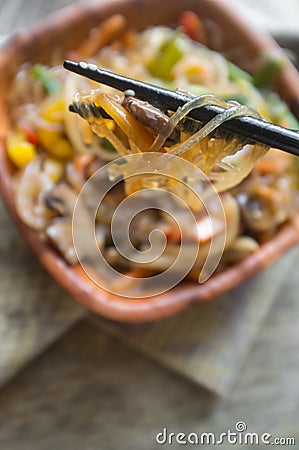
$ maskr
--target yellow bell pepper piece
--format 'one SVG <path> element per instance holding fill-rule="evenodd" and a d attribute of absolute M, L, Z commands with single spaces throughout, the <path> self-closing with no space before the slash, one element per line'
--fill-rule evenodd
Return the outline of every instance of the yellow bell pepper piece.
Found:
<path fill-rule="evenodd" d="M 49 154 L 55 158 L 59 159 L 63 159 L 63 160 L 72 158 L 74 153 L 73 149 L 68 140 L 62 136 L 60 132 L 53 131 L 47 130 L 43 128 L 38 128 L 37 133 L 41 143 L 43 147 Z"/>
<path fill-rule="evenodd" d="M 52 123 L 58 123 L 63 121 L 63 116 L 65 107 L 64 104 L 63 100 L 59 97 L 48 97 L 43 103 L 41 109 L 41 117 L 46 120 Z"/>
<path fill-rule="evenodd" d="M 14 164 L 18 168 L 22 168 L 26 166 L 36 155 L 36 151 L 35 146 L 31 143 L 27 142 L 24 138 L 21 133 L 12 133 L 7 140 L 7 153 L 9 158 Z"/>
<path fill-rule="evenodd" d="M 63 135 L 63 118 L 65 105 L 61 98 L 53 97 L 55 98 L 50 97 L 45 101 L 40 110 L 42 119 L 49 122 L 49 128 L 39 126 L 37 129 L 37 134 L 43 147 L 49 154 L 55 158 L 64 160 L 72 158 L 74 153 L 73 149 L 70 143 Z M 51 125 L 57 125 L 58 129 L 51 129 Z M 61 130 L 58 128 L 61 124 Z"/>

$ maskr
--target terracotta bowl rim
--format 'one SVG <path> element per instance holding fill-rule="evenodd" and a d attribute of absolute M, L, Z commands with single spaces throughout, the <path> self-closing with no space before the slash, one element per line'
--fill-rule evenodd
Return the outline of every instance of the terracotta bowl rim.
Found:
<path fill-rule="evenodd" d="M 5 132 L 0 135 L 0 193 L 9 212 L 20 232 L 36 255 L 40 262 L 60 285 L 67 291 L 80 303 L 95 313 L 114 320 L 126 322 L 142 322 L 160 319 L 182 311 L 191 305 L 216 298 L 219 295 L 237 286 L 247 279 L 271 264 L 286 250 L 299 242 L 299 236 L 298 223 L 288 223 L 281 228 L 274 239 L 262 245 L 260 249 L 238 264 L 233 266 L 218 274 L 214 275 L 204 284 L 182 283 L 170 291 L 155 297 L 144 299 L 129 299 L 109 294 L 97 287 L 84 276 L 80 268 L 72 269 L 49 247 L 41 242 L 36 233 L 30 229 L 18 218 L 13 201 L 11 170 L 6 157 L 5 146 Z M 57 23 L 62 24 L 67 21 L 71 23 L 80 14 L 86 18 L 95 7 L 87 4 L 73 4 L 41 20 L 28 31 L 16 33 L 0 50 L 0 74 L 7 61 L 8 56 L 20 54 L 36 36 L 56 27 Z M 221 0 L 203 0 L 202 3 L 209 2 L 222 13 L 239 23 L 241 22 Z M 102 0 L 100 8 L 104 9 L 110 3 L 109 7 L 119 8 L 124 5 L 142 3 L 129 0 Z M 275 48 L 276 44 L 267 36 L 260 34 L 261 48 Z M 0 103 L 0 116 L 5 120 L 5 100 L 1 94 Z M 292 83 L 296 82 L 293 68 L 288 65 L 286 76 L 291 72 Z M 191 1 L 185 0 L 182 4 L 190 5 Z M 299 79 L 297 75 L 297 87 L 299 90 Z M 245 26 L 245 35 L 249 28 Z M 149 4 L 149 0 L 144 0 L 144 3 Z M 295 100 L 299 102 L 299 95 Z"/>

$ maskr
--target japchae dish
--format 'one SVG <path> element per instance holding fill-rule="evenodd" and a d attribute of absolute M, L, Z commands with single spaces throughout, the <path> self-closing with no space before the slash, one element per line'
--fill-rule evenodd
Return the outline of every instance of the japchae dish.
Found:
<path fill-rule="evenodd" d="M 161 152 L 177 156 L 192 163 L 207 176 L 221 197 L 228 227 L 225 251 L 218 270 L 242 260 L 275 235 L 279 228 L 296 214 L 299 206 L 298 195 L 299 183 L 297 162 L 295 157 L 257 143 L 247 141 L 231 133 L 218 130 L 219 125 L 230 117 L 244 115 L 265 118 L 274 123 L 294 129 L 299 129 L 299 124 L 286 105 L 269 87 L 283 64 L 283 59 L 277 54 L 265 54 L 263 67 L 250 75 L 207 46 L 204 26 L 194 13 L 186 12 L 180 17 L 177 28 L 158 26 L 139 32 L 128 29 L 125 18 L 118 15 L 109 19 L 91 32 L 90 36 L 67 56 L 71 59 L 102 67 L 117 73 L 174 90 L 180 89 L 191 99 L 178 111 L 162 111 L 134 98 L 134 92 L 121 93 L 66 71 L 54 59 L 52 66 L 24 63 L 16 74 L 9 97 L 13 128 L 7 140 L 7 153 L 15 168 L 15 204 L 19 216 L 26 225 L 40 233 L 40 238 L 46 241 L 71 265 L 79 264 L 72 240 L 72 215 L 79 193 L 87 180 L 100 168 L 119 157 L 144 152 Z M 126 165 L 119 164 L 117 169 L 124 179 L 105 198 L 95 217 L 95 235 L 98 247 L 112 266 L 125 273 L 155 273 L 165 270 L 180 243 L 180 237 L 172 220 L 160 210 L 149 209 L 135 217 L 133 223 L 132 243 L 137 249 L 147 248 L 149 232 L 156 227 L 164 230 L 167 240 L 164 256 L 147 266 L 141 266 L 122 257 L 114 247 L 110 229 L 113 214 L 119 202 L 129 194 L 145 187 L 165 187 L 159 177 L 126 179 Z M 186 117 L 189 111 L 209 102 L 226 108 L 225 116 L 219 115 L 206 125 Z M 201 208 L 185 196 L 197 219 L 201 243 L 208 251 L 211 231 L 203 218 Z M 90 191 L 81 217 L 89 216 L 98 187 L 94 186 Z M 199 259 L 188 276 L 195 279 L 204 262 Z M 170 182 L 165 188 L 180 195 L 180 185 Z M 77 114 L 69 112 L 68 105 L 72 104 Z M 189 242 L 200 238 L 193 234 Z"/>

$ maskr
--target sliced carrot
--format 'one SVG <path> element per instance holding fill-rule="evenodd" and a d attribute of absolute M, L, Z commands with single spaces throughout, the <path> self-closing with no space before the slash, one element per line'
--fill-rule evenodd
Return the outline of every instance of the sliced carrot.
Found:
<path fill-rule="evenodd" d="M 74 158 L 74 166 L 76 170 L 80 172 L 84 172 L 84 171 L 88 165 L 92 162 L 94 158 L 93 155 L 89 154 L 80 154 Z"/>
<path fill-rule="evenodd" d="M 183 29 L 183 30 L 190 38 L 198 41 L 204 44 L 208 43 L 207 42 L 207 38 L 205 28 L 203 23 L 198 16 L 198 15 L 191 11 L 186 11 L 180 16 L 179 20 L 179 24 Z"/>
<path fill-rule="evenodd" d="M 82 42 L 80 46 L 75 51 L 84 58 L 88 58 L 94 55 L 98 50 L 104 46 L 109 44 L 119 37 L 126 27 L 127 23 L 125 17 L 119 14 L 116 14 L 111 17 L 92 30 L 87 39 Z"/>
<path fill-rule="evenodd" d="M 34 145 L 39 145 L 40 142 L 37 134 L 29 125 L 25 124 L 21 124 L 20 127 L 21 131 L 22 131 L 27 142 L 29 142 Z"/>
<path fill-rule="evenodd" d="M 268 201 L 276 203 L 280 202 L 282 199 L 282 193 L 280 192 L 276 189 L 270 186 L 260 184 L 255 190 L 256 195 Z"/>
<path fill-rule="evenodd" d="M 273 174 L 280 174 L 288 170 L 292 164 L 293 160 L 292 156 L 285 153 L 285 152 L 275 149 L 271 149 L 265 156 L 256 163 L 255 168 L 262 174 L 272 173 Z"/>

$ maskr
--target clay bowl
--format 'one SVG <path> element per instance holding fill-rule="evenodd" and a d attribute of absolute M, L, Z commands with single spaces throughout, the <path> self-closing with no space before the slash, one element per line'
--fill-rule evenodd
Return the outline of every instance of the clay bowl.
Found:
<path fill-rule="evenodd" d="M 23 236 L 42 264 L 53 277 L 60 284 L 80 303 L 93 312 L 113 320 L 129 322 L 140 322 L 154 320 L 169 316 L 179 312 L 196 303 L 213 299 L 218 295 L 234 287 L 272 263 L 285 251 L 299 241 L 299 234 L 294 225 L 288 224 L 281 229 L 273 240 L 265 244 L 256 252 L 240 263 L 212 277 L 205 284 L 183 283 L 170 291 L 155 297 L 140 300 L 123 298 L 112 295 L 99 288 L 88 279 L 81 268 L 71 268 L 49 247 L 42 243 L 35 232 L 25 226 L 17 216 L 14 204 L 12 188 L 12 178 L 13 170 L 6 157 L 5 148 L 5 139 L 10 126 L 6 98 L 11 79 L 20 63 L 26 60 L 46 63 L 51 60 L 51 54 L 58 49 L 63 60 L 65 52 L 78 44 L 98 22 L 115 13 L 123 13 L 135 28 L 143 28 L 149 25 L 175 23 L 180 13 L 190 8 L 200 15 L 207 27 L 211 47 L 224 52 L 235 62 L 250 70 L 265 49 L 275 48 L 276 44 L 271 38 L 254 31 L 251 25 L 247 25 L 219 0 L 181 0 L 177 2 L 170 0 L 114 0 L 102 0 L 97 3 L 89 4 L 77 4 L 61 11 L 38 24 L 28 31 L 23 31 L 12 38 L 0 52 L 0 120 L 1 126 L 0 147 L 0 185 L 1 193 L 8 210 Z M 288 63 L 277 81 L 277 90 L 289 104 L 295 113 L 299 114 L 299 79 L 296 70 Z"/>

